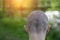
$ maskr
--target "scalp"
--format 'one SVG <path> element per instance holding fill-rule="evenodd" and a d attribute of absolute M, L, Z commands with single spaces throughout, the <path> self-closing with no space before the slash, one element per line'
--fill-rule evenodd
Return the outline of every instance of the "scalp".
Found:
<path fill-rule="evenodd" d="M 28 27 L 29 27 L 31 32 L 38 32 L 45 31 L 47 29 L 48 23 L 48 19 L 46 15 L 45 15 L 43 11 L 37 10 L 36 11 L 32 11 L 28 17 Z"/>

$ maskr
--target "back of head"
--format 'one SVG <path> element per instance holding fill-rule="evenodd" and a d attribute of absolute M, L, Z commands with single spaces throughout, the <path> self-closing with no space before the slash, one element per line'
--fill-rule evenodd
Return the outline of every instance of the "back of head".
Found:
<path fill-rule="evenodd" d="M 37 33 L 44 32 L 47 30 L 48 26 L 48 19 L 46 15 L 45 15 L 43 11 L 37 10 L 36 11 L 32 11 L 28 17 L 27 24 L 29 28 L 29 32 L 33 33 Z"/>

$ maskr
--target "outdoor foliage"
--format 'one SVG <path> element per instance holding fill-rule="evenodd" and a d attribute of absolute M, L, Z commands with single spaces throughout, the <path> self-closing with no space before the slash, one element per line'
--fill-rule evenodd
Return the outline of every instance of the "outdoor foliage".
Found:
<path fill-rule="evenodd" d="M 47 40 L 60 40 L 60 31 L 58 31 L 55 29 L 51 29 L 50 32 L 48 32 L 46 39 Z"/>
<path fill-rule="evenodd" d="M 0 19 L 0 40 L 28 40 L 28 34 L 25 32 L 24 27 L 25 22 L 23 20 L 21 21 L 12 20 L 6 19 Z"/>
<path fill-rule="evenodd" d="M 28 33 L 25 31 L 24 26 L 26 24 L 26 21 L 25 20 L 23 20 L 23 16 L 22 19 L 20 19 L 21 15 L 22 15 L 25 13 L 27 14 L 26 16 L 29 15 L 27 13 L 29 13 L 28 10 L 25 10 L 25 12 L 24 13 L 22 12 L 20 13 L 19 11 L 22 11 L 20 9 L 12 8 L 12 5 L 10 5 L 10 7 L 8 6 L 10 2 L 11 3 L 10 1 L 12 0 L 0 0 L 0 40 L 29 40 L 29 38 L 28 38 Z M 45 9 L 46 8 L 47 10 L 57 10 L 60 11 L 60 0 L 42 0 L 42 1 L 38 0 L 35 1 L 36 2 L 36 1 L 39 1 L 39 3 L 38 3 L 38 7 L 44 7 L 43 9 Z M 52 25 L 51 27 L 51 30 L 47 33 L 46 40 L 60 40 L 60 31 L 58 31 L 53 28 L 53 23 L 50 23 Z M 15 16 L 10 18 L 10 17 L 7 17 L 7 14 L 8 16 Z M 37 9 L 37 4 L 33 6 L 36 6 L 36 9 Z M 19 21 L 16 16 L 18 16 L 19 17 Z M 5 5 L 5 1 L 7 1 Z M 13 13 L 11 12 L 12 9 Z M 32 9 L 29 9 L 29 10 L 32 10 Z M 33 5 L 31 5 L 32 7 Z M 24 9 L 22 8 L 22 10 Z M 50 7 L 50 8 L 47 8 Z M 43 10 L 46 11 L 46 10 Z M 5 13 L 5 12 L 7 12 Z M 20 14 L 22 14 L 20 15 Z M 34 1 L 33 2 L 34 2 Z M 15 17 L 16 17 L 16 18 Z M 14 18 L 15 18 L 15 19 Z"/>
<path fill-rule="evenodd" d="M 25 30 L 24 28 L 24 24 L 27 23 L 23 20 L 19 20 L 19 21 L 12 19 L 6 18 L 2 18 L 4 19 L 0 19 L 0 40 L 28 40 L 28 34 Z M 60 40 L 60 32 L 52 28 L 51 29 L 47 34 L 46 40 Z"/>

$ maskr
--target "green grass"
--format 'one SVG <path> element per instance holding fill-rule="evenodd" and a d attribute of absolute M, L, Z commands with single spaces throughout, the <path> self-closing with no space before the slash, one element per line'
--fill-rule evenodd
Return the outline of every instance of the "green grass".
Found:
<path fill-rule="evenodd" d="M 25 31 L 24 28 L 24 24 L 25 24 L 24 20 L 17 21 L 15 20 L 3 19 L 1 20 L 0 21 L 0 40 L 28 40 L 28 35 Z"/>

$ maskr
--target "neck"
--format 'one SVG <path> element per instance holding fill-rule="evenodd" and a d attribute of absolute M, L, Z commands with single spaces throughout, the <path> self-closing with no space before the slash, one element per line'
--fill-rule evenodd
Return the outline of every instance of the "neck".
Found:
<path fill-rule="evenodd" d="M 45 40 L 45 34 L 41 33 L 36 34 L 38 33 L 31 33 L 33 34 L 29 34 L 29 40 Z"/>

